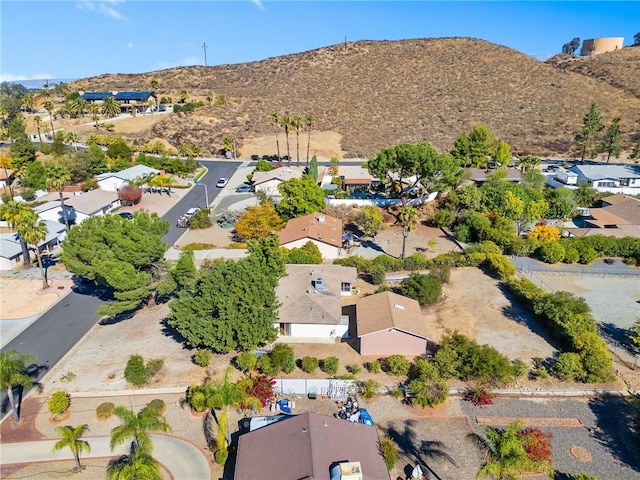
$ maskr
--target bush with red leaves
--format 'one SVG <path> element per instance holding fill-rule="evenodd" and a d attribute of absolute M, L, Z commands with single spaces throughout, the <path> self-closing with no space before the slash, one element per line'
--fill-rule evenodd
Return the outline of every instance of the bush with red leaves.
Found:
<path fill-rule="evenodd" d="M 128 184 L 121 187 L 118 191 L 118 197 L 123 205 L 135 205 L 141 201 L 142 195 L 142 189 L 135 185 Z"/>
<path fill-rule="evenodd" d="M 533 461 L 546 461 L 551 462 L 552 458 L 552 453 L 551 440 L 553 436 L 550 432 L 546 433 L 536 428 L 528 428 L 518 431 L 517 435 L 524 439 L 524 445 L 526 453 L 529 459 Z"/>
<path fill-rule="evenodd" d="M 476 406 L 484 407 L 488 405 L 493 405 L 496 395 L 491 393 L 487 390 L 483 388 L 474 388 L 472 389 L 468 389 L 464 397 L 464 400 L 472 402 Z"/>
<path fill-rule="evenodd" d="M 274 379 L 264 374 L 259 374 L 253 377 L 248 377 L 242 381 L 244 390 L 248 395 L 259 399 L 263 407 L 266 406 L 268 400 L 274 397 L 273 387 L 276 382 Z"/>

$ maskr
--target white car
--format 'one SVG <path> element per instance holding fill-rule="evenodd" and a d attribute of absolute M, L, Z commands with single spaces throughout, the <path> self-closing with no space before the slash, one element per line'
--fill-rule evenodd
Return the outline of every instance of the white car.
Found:
<path fill-rule="evenodd" d="M 224 177 L 220 177 L 217 182 L 216 187 L 219 188 L 224 188 L 228 183 L 229 179 Z"/>

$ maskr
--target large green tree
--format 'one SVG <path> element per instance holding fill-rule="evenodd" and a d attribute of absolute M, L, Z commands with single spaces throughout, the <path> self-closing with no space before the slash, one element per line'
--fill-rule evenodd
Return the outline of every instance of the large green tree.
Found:
<path fill-rule="evenodd" d="M 150 297 L 154 282 L 151 271 L 155 263 L 162 260 L 166 247 L 161 238 L 169 231 L 169 223 L 155 214 L 137 213 L 131 221 L 116 215 L 107 215 L 88 218 L 69 232 L 62 243 L 63 251 L 61 258 L 68 271 L 98 284 L 108 286 L 113 289 L 114 300 L 100 308 L 99 314 L 111 316 L 138 308 Z"/>
<path fill-rule="evenodd" d="M 33 384 L 31 377 L 27 374 L 27 366 L 35 361 L 35 355 L 22 354 L 15 350 L 8 352 L 0 352 L 0 382 L 6 390 L 12 412 L 14 422 L 19 422 L 19 415 L 14 392 L 14 387 L 19 386 L 25 389 L 31 388 Z"/>
<path fill-rule="evenodd" d="M 391 148 L 384 149 L 375 157 L 368 160 L 367 165 L 370 174 L 378 178 L 388 191 L 399 194 L 402 202 L 402 206 L 406 206 L 406 200 L 409 190 L 421 184 L 429 192 L 443 190 L 458 182 L 462 172 L 451 155 L 438 153 L 430 142 L 420 142 L 412 144 L 401 144 Z"/>
<path fill-rule="evenodd" d="M 109 464 L 107 468 L 107 480 L 137 480 L 141 479 L 148 480 L 165 480 L 165 477 L 162 475 L 158 461 L 138 449 L 132 449 L 129 455 L 124 455 L 113 460 Z"/>
<path fill-rule="evenodd" d="M 282 229 L 283 223 L 274 206 L 270 201 L 266 201 L 259 205 L 250 206 L 245 210 L 235 223 L 235 231 L 237 236 L 243 240 L 256 240 L 277 232 Z"/>
<path fill-rule="evenodd" d="M 282 197 L 276 208 L 278 213 L 285 218 L 293 218 L 302 216 L 321 211 L 325 206 L 325 193 L 315 180 L 305 175 L 302 179 L 295 178 L 282 182 L 278 187 L 280 193 Z"/>
<path fill-rule="evenodd" d="M 89 424 L 83 424 L 76 427 L 68 426 L 64 426 L 56 427 L 56 430 L 62 438 L 54 444 L 53 451 L 58 451 L 66 447 L 70 449 L 74 457 L 76 464 L 76 470 L 81 472 L 82 468 L 79 457 L 81 452 L 86 451 L 87 453 L 91 451 L 89 443 L 81 438 L 89 429 Z"/>
<path fill-rule="evenodd" d="M 620 146 L 621 135 L 620 122 L 620 117 L 615 117 L 610 125 L 607 129 L 604 137 L 600 145 L 600 152 L 607 153 L 607 162 L 608 164 L 612 155 L 617 158 L 620 156 L 621 147 Z"/>
<path fill-rule="evenodd" d="M 604 124 L 602 122 L 602 116 L 595 103 L 592 103 L 589 111 L 583 118 L 582 131 L 574 138 L 578 141 L 581 155 L 581 162 L 583 163 L 586 158 L 595 158 L 597 154 L 596 141 L 599 133 L 604 128 Z"/>
<path fill-rule="evenodd" d="M 270 237 L 249 243 L 249 256 L 238 261 L 218 260 L 203 268 L 193 288 L 191 293 L 181 292 L 178 298 L 170 302 L 171 311 L 167 322 L 183 336 L 187 345 L 192 347 L 209 349 L 216 352 L 225 353 L 234 350 L 249 350 L 259 345 L 273 341 L 275 337 L 275 330 L 272 325 L 277 322 L 277 310 L 278 304 L 275 294 L 275 289 L 278 280 L 284 273 L 284 259 L 279 250 L 277 239 Z"/>

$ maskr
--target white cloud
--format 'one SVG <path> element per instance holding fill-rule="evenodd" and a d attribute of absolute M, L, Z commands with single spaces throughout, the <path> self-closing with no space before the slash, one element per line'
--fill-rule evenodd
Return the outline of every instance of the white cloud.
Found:
<path fill-rule="evenodd" d="M 134 43 L 132 42 L 128 42 L 127 45 L 128 48 L 132 48 L 134 47 Z"/>
<path fill-rule="evenodd" d="M 124 16 L 120 14 L 117 10 L 109 5 L 117 5 L 124 2 L 120 0 L 109 0 L 107 1 L 102 1 L 98 2 L 90 1 L 85 1 L 76 3 L 77 8 L 83 11 L 88 11 L 93 12 L 110 17 L 111 18 L 119 20 L 123 20 Z"/>
<path fill-rule="evenodd" d="M 253 4 L 257 6 L 261 11 L 264 11 L 265 9 L 263 4 L 261 0 L 250 0 Z"/>
<path fill-rule="evenodd" d="M 23 80 L 45 80 L 55 78 L 55 76 L 48 73 L 31 75 L 13 74 L 4 73 L 0 73 L 0 82 L 14 82 Z"/>

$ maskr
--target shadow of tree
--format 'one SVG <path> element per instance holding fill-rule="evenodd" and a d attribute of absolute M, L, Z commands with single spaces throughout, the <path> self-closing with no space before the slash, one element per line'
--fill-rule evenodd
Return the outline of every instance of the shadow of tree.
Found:
<path fill-rule="evenodd" d="M 640 424 L 639 412 L 632 407 L 632 399 L 616 396 L 602 396 L 589 400 L 589 406 L 596 417 L 597 431 L 592 432 L 596 440 L 611 453 L 613 457 L 634 470 L 640 472 L 640 445 L 634 432 L 634 425 Z"/>
<path fill-rule="evenodd" d="M 381 429 L 390 437 L 407 457 L 413 459 L 413 463 L 418 464 L 426 470 L 436 480 L 441 480 L 441 478 L 429 465 L 430 461 L 437 460 L 445 460 L 455 466 L 456 463 L 452 456 L 446 452 L 444 443 L 440 441 L 421 440 L 416 433 L 415 428 L 417 422 L 414 420 L 406 420 L 397 427 L 395 423 Z M 409 477 L 413 467 L 409 465 L 405 469 L 405 473 L 409 467 Z"/>
<path fill-rule="evenodd" d="M 192 349 L 186 345 L 186 338 L 179 333 L 178 331 L 168 324 L 167 318 L 163 318 L 161 322 L 162 326 L 162 333 L 167 337 L 171 338 L 178 343 L 182 344 L 185 348 Z"/>
<path fill-rule="evenodd" d="M 624 347 L 629 353 L 633 354 L 638 353 L 637 349 L 629 337 L 630 330 L 628 329 L 622 328 L 612 323 L 599 323 L 598 325 L 601 336 L 616 346 Z"/>

